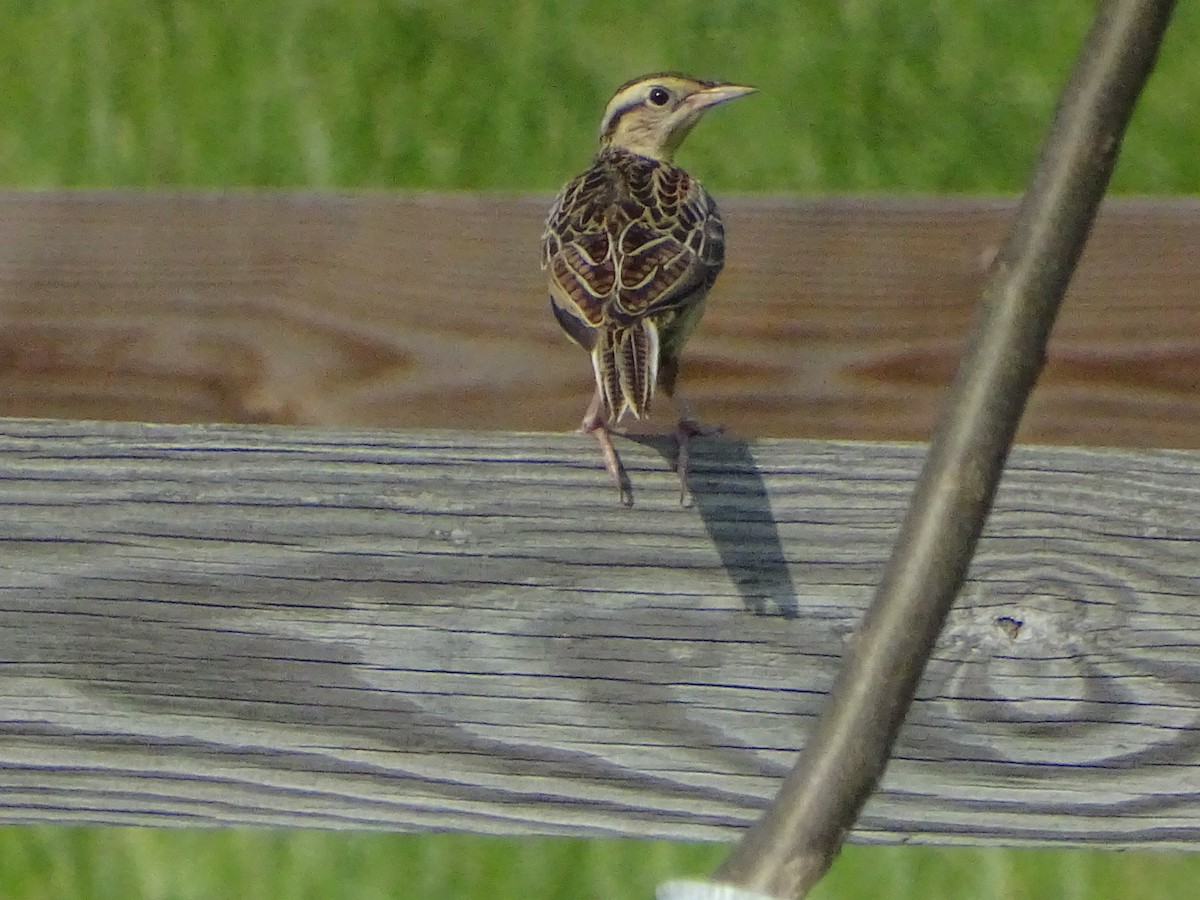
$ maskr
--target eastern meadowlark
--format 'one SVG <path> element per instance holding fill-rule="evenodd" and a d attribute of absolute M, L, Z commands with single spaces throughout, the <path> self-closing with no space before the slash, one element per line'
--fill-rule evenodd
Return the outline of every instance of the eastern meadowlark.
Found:
<path fill-rule="evenodd" d="M 627 412 L 640 419 L 647 415 L 658 386 L 679 406 L 677 471 L 681 481 L 681 500 L 687 498 L 688 439 L 705 431 L 674 395 L 682 347 L 703 313 L 705 299 L 724 263 L 724 231 L 715 203 L 699 182 L 671 161 L 675 152 L 706 109 L 755 91 L 749 86 L 703 81 L 677 74 L 664 73 L 640 77 L 622 85 L 608 102 L 601 124 L 599 148 L 591 167 L 564 186 L 550 211 L 542 241 L 542 268 L 547 274 L 552 311 L 569 338 L 590 352 L 597 387 L 579 430 L 595 434 L 623 504 L 631 503 L 628 480 L 611 439 L 611 432 Z"/>

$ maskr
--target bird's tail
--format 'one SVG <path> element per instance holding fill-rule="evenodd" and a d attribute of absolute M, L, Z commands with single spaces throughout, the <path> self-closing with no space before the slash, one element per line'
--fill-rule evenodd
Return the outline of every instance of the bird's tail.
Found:
<path fill-rule="evenodd" d="M 648 415 L 659 371 L 659 338 L 657 326 L 649 320 L 640 320 L 627 327 L 610 326 L 600 329 L 592 353 L 593 365 L 608 421 L 615 424 L 628 409 L 637 419 Z"/>

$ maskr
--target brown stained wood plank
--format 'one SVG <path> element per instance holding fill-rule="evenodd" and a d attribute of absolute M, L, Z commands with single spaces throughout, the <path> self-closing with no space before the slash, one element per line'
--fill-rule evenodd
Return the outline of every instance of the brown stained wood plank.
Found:
<path fill-rule="evenodd" d="M 828 690 L 845 641 L 872 592 L 924 450 L 919 444 L 698 441 L 696 507 L 679 507 L 676 482 L 655 446 L 621 441 L 636 495 L 633 509 L 618 507 L 589 440 L 580 436 L 158 426 L 5 420 L 0 436 L 0 820 L 180 825 L 249 824 L 730 839 L 772 795 Z M 966 589 L 937 648 L 882 791 L 868 806 L 856 840 L 1200 847 L 1200 568 L 1200 453 L 1027 447 L 1015 451 Z"/>
<path fill-rule="evenodd" d="M 577 423 L 589 394 L 589 363 L 561 334 L 548 312 L 535 249 L 548 199 L 483 196 L 116 192 L 0 193 L 0 414 L 175 421 L 237 421 L 359 426 L 567 430 Z M 729 263 L 684 362 L 683 386 L 704 416 L 746 436 L 924 440 L 965 334 L 984 269 L 1012 209 L 1008 200 L 726 198 L 722 199 L 729 232 Z M 1200 449 L 1200 202 L 1111 200 L 1103 211 L 1054 335 L 1050 360 L 1020 434 L 1022 441 Z"/>

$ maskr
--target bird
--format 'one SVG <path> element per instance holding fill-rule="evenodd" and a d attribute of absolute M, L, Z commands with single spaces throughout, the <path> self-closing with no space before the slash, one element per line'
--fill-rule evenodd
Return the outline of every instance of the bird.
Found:
<path fill-rule="evenodd" d="M 688 502 L 689 439 L 719 431 L 702 426 L 675 394 L 682 348 L 704 312 L 705 300 L 724 264 L 725 235 L 716 203 L 699 182 L 672 160 L 683 140 L 707 110 L 757 90 L 747 85 L 702 80 L 670 71 L 634 78 L 619 87 L 606 105 L 599 131 L 599 145 L 590 167 L 563 186 L 549 213 L 542 237 L 541 267 L 546 276 L 553 315 L 569 338 L 590 353 L 596 389 L 578 430 L 598 438 L 605 466 L 616 486 L 621 504 L 633 503 L 629 481 L 610 436 L 627 413 L 640 420 L 649 414 L 657 388 L 675 401 L 678 413 L 676 470 L 679 478 L 681 503 Z"/>

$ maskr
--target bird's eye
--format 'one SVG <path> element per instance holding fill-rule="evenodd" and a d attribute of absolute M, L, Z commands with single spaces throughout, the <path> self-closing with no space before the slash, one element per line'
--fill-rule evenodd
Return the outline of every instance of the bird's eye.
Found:
<path fill-rule="evenodd" d="M 654 87 L 649 94 L 649 100 L 651 104 L 661 107 L 667 104 L 670 98 L 669 92 L 664 87 Z"/>

